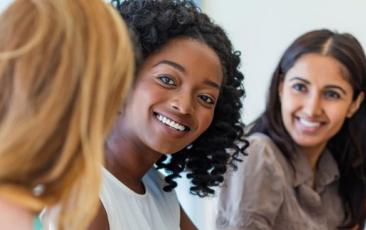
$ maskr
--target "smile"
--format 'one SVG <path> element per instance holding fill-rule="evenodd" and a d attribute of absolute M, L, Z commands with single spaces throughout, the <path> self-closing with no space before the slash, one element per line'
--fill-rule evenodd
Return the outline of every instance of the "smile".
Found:
<path fill-rule="evenodd" d="M 311 128 L 317 128 L 321 126 L 321 122 L 318 122 L 310 121 L 306 119 L 302 118 L 298 118 L 298 120 L 304 127 Z"/>
<path fill-rule="evenodd" d="M 156 117 L 159 121 L 165 125 L 166 125 L 176 130 L 181 131 L 189 131 L 189 129 L 188 127 L 173 120 L 160 114 L 156 113 Z"/>

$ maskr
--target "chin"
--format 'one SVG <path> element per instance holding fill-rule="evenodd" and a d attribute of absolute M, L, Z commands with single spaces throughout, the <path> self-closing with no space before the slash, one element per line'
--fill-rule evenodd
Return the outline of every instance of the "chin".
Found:
<path fill-rule="evenodd" d="M 319 146 L 323 146 L 323 143 L 321 143 L 313 141 L 303 141 L 301 142 L 296 142 L 297 145 L 301 148 L 307 148 L 311 149 L 314 148 L 318 148 Z"/>
<path fill-rule="evenodd" d="M 163 154 L 173 154 L 183 149 L 184 149 L 185 146 L 179 148 L 178 146 L 178 149 L 175 145 L 174 147 L 170 146 L 160 146 L 156 148 L 153 148 L 155 151 Z"/>

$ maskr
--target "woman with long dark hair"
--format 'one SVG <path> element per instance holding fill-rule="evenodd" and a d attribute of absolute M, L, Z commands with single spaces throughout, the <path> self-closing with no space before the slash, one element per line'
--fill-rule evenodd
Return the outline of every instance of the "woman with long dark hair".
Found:
<path fill-rule="evenodd" d="M 221 194 L 217 223 L 217 229 L 285 229 L 308 230 L 312 229 L 363 228 L 365 219 L 365 157 L 366 149 L 364 145 L 366 105 L 364 98 L 366 87 L 366 58 L 360 43 L 349 33 L 338 33 L 323 29 L 309 32 L 296 39 L 285 52 L 274 72 L 270 86 L 266 110 L 255 122 L 248 135 L 250 146 L 247 151 L 249 155 L 234 173 L 229 172 Z"/>

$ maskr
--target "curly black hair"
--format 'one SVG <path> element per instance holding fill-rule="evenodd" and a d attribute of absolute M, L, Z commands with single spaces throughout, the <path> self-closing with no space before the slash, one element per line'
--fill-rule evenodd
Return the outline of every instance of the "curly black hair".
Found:
<path fill-rule="evenodd" d="M 213 49 L 220 59 L 224 75 L 224 81 L 216 107 L 212 123 L 206 131 L 188 147 L 168 157 L 164 155 L 155 165 L 168 171 L 168 176 L 164 179 L 169 183 L 163 190 L 170 191 L 178 185 L 174 180 L 184 171 L 188 171 L 187 176 L 191 181 L 192 185 L 190 189 L 191 193 L 202 197 L 214 193 L 213 186 L 218 186 L 223 180 L 223 175 L 227 169 L 227 165 L 235 167 L 235 162 L 240 160 L 240 156 L 248 145 L 247 141 L 243 139 L 243 129 L 244 125 L 241 121 L 240 111 L 242 107 L 241 99 L 245 93 L 242 83 L 244 78 L 243 74 L 238 70 L 240 62 L 240 51 L 234 51 L 231 43 L 222 28 L 212 22 L 209 17 L 205 14 L 192 2 L 188 0 L 128 0 L 124 1 L 113 1 L 114 5 L 126 22 L 133 33 L 135 41 L 141 52 L 144 60 L 172 39 L 179 37 L 187 37 L 195 39 L 206 44 Z"/>

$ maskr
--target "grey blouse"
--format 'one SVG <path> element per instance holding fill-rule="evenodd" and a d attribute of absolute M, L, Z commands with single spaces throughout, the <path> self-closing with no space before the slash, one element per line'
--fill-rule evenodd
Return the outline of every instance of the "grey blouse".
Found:
<path fill-rule="evenodd" d="M 215 226 L 220 230 L 264 230 L 268 229 L 279 230 L 321 230 L 336 229 L 338 225 L 342 223 L 344 216 L 344 209 L 338 193 L 339 171 L 336 163 L 329 151 L 324 151 L 319 160 L 314 181 L 311 167 L 307 160 L 305 155 L 298 154 L 294 160 L 296 175 L 276 145 L 265 134 L 255 133 L 248 138 L 250 145 L 247 150 L 248 154 L 238 166 L 238 171 L 228 171 L 219 199 L 219 208 Z"/>

